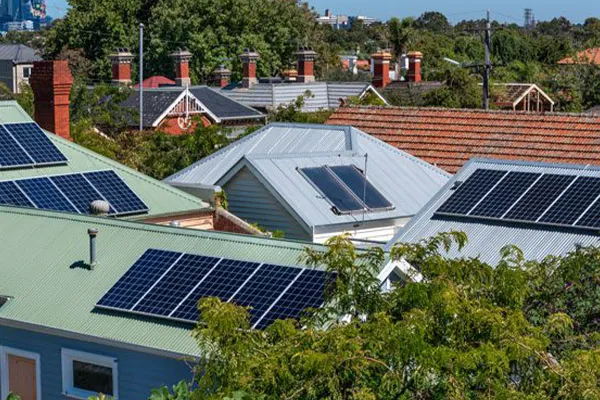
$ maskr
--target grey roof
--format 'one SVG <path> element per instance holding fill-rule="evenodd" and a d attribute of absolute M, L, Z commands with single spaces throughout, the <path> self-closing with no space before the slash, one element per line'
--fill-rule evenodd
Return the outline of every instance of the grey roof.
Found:
<path fill-rule="evenodd" d="M 394 206 L 394 210 L 364 214 L 364 221 L 408 217 L 414 215 L 449 179 L 450 175 L 440 169 L 414 157 L 352 127 L 277 123 L 271 124 L 164 180 L 174 186 L 194 186 L 223 185 L 242 167 L 247 167 L 278 197 L 283 199 L 288 210 L 296 214 L 310 227 L 345 223 L 363 220 L 363 215 L 336 215 L 331 210 L 331 206 L 296 169 L 305 167 L 328 165 L 346 165 L 353 164 L 364 171 L 366 154 L 368 155 L 367 178 Z"/>
<path fill-rule="evenodd" d="M 223 95 L 217 91 L 205 86 L 193 86 L 188 89 L 193 96 L 205 106 L 212 114 L 217 116 L 221 121 L 241 119 L 264 119 L 265 115 L 252 108 L 244 105 Z M 165 87 L 154 89 L 145 88 L 143 92 L 144 104 L 144 108 L 143 123 L 145 127 L 152 127 L 153 123 L 168 109 L 183 92 L 185 88 L 177 86 L 178 87 Z M 131 107 L 137 110 L 139 106 L 139 90 L 135 90 L 121 105 L 127 107 Z M 136 125 L 138 121 L 132 121 L 132 124 Z"/>
<path fill-rule="evenodd" d="M 292 103 L 300 96 L 305 95 L 308 90 L 312 96 L 306 98 L 303 110 L 307 112 L 336 108 L 340 106 L 340 99 L 346 99 L 350 97 L 360 97 L 370 91 L 379 94 L 371 84 L 363 82 L 342 82 L 338 83 L 328 82 L 316 82 L 312 83 L 260 83 L 248 89 L 244 89 L 238 84 L 231 85 L 221 90 L 222 93 L 235 100 L 248 106 L 263 109 L 274 109 L 280 106 Z"/>
<path fill-rule="evenodd" d="M 20 44 L 0 44 L 0 60 L 12 60 L 14 64 L 31 63 L 35 61 L 41 61 L 42 59 L 36 50 L 30 47 Z"/>
<path fill-rule="evenodd" d="M 573 250 L 576 245 L 598 245 L 600 237 L 595 231 L 525 223 L 478 220 L 465 218 L 449 218 L 435 217 L 434 213 L 452 193 L 451 189 L 457 181 L 464 181 L 476 170 L 481 168 L 490 169 L 587 176 L 600 177 L 600 168 L 580 165 L 540 163 L 478 159 L 471 159 L 410 222 L 400 230 L 387 246 L 388 251 L 396 242 L 413 243 L 434 236 L 441 232 L 461 231 L 466 233 L 469 241 L 460 253 L 454 248 L 447 255 L 452 256 L 479 257 L 483 261 L 494 265 L 501 259 L 500 250 L 507 245 L 515 245 L 523 251 L 526 259 L 540 260 L 549 255 L 563 255 Z"/>

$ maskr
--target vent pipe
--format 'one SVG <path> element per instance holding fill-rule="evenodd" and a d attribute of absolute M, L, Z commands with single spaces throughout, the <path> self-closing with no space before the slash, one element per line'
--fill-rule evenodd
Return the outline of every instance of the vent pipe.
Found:
<path fill-rule="evenodd" d="M 90 252 L 90 266 L 92 270 L 97 264 L 96 253 L 96 238 L 98 234 L 98 230 L 93 228 L 89 229 L 88 229 Z"/>

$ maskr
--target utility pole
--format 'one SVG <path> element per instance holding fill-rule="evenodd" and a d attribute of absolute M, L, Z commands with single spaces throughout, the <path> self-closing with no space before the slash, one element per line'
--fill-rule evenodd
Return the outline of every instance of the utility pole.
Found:
<path fill-rule="evenodd" d="M 487 9 L 487 19 L 485 33 L 485 56 L 483 76 L 483 110 L 489 110 L 489 79 L 491 67 L 490 56 L 490 42 L 491 30 L 490 13 Z"/>
<path fill-rule="evenodd" d="M 139 25 L 139 102 L 140 100 L 139 107 L 139 131 L 142 132 L 143 130 L 143 76 L 144 76 L 143 72 L 144 68 L 143 61 L 144 51 L 143 46 L 144 26 L 142 22 Z"/>

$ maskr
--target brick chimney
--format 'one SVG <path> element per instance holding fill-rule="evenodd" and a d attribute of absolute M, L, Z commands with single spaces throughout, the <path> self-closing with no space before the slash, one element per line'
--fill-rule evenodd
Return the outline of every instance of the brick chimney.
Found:
<path fill-rule="evenodd" d="M 257 62 L 260 57 L 258 53 L 249 49 L 245 49 L 243 53 L 239 57 L 243 64 L 243 80 L 242 84 L 243 88 L 249 88 L 253 86 L 258 83 L 257 74 Z"/>
<path fill-rule="evenodd" d="M 34 62 L 32 72 L 29 81 L 31 87 L 34 94 L 35 121 L 44 129 L 54 133 L 66 139 L 71 140 L 70 133 L 70 123 L 69 98 L 73 80 L 67 60 L 60 61 L 44 61 Z"/>
<path fill-rule="evenodd" d="M 306 83 L 310 83 L 315 82 L 314 69 L 314 63 L 318 53 L 307 47 L 305 48 L 301 48 L 296 54 L 298 58 L 298 82 Z"/>
<path fill-rule="evenodd" d="M 129 50 L 125 48 L 118 48 L 116 52 L 109 55 L 112 65 L 112 85 L 130 85 L 132 82 L 131 75 L 131 65 L 134 58 L 133 54 Z"/>
<path fill-rule="evenodd" d="M 228 86 L 230 82 L 231 71 L 224 66 L 225 65 L 221 65 L 213 71 L 213 76 L 216 84 L 221 88 Z"/>
<path fill-rule="evenodd" d="M 408 62 L 408 82 L 422 82 L 421 67 L 421 62 L 424 55 L 420 52 L 416 51 L 412 51 L 407 54 Z"/>
<path fill-rule="evenodd" d="M 192 55 L 189 51 L 180 49 L 170 54 L 174 61 L 175 67 L 175 81 L 178 86 L 187 86 L 191 85 L 191 81 L 189 73 L 189 63 L 191 59 Z"/>
<path fill-rule="evenodd" d="M 390 62 L 392 58 L 391 52 L 383 51 L 379 51 L 371 55 L 373 66 L 373 85 L 377 88 L 385 88 L 391 81 L 389 74 L 390 68 Z"/>

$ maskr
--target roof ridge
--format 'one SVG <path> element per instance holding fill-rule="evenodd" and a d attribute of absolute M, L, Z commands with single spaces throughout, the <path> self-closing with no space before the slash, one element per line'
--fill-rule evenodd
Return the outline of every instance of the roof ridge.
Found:
<path fill-rule="evenodd" d="M 597 119 L 600 123 L 600 116 L 592 115 L 583 113 L 565 112 L 534 112 L 505 110 L 487 110 L 463 108 L 426 107 L 385 106 L 354 106 L 350 106 L 340 107 L 338 111 L 341 112 L 354 109 L 375 110 L 379 109 L 386 110 L 401 110 L 424 111 L 435 111 L 458 112 L 484 114 L 507 115 L 548 117 L 559 116 L 563 116 L 587 118 Z"/>

